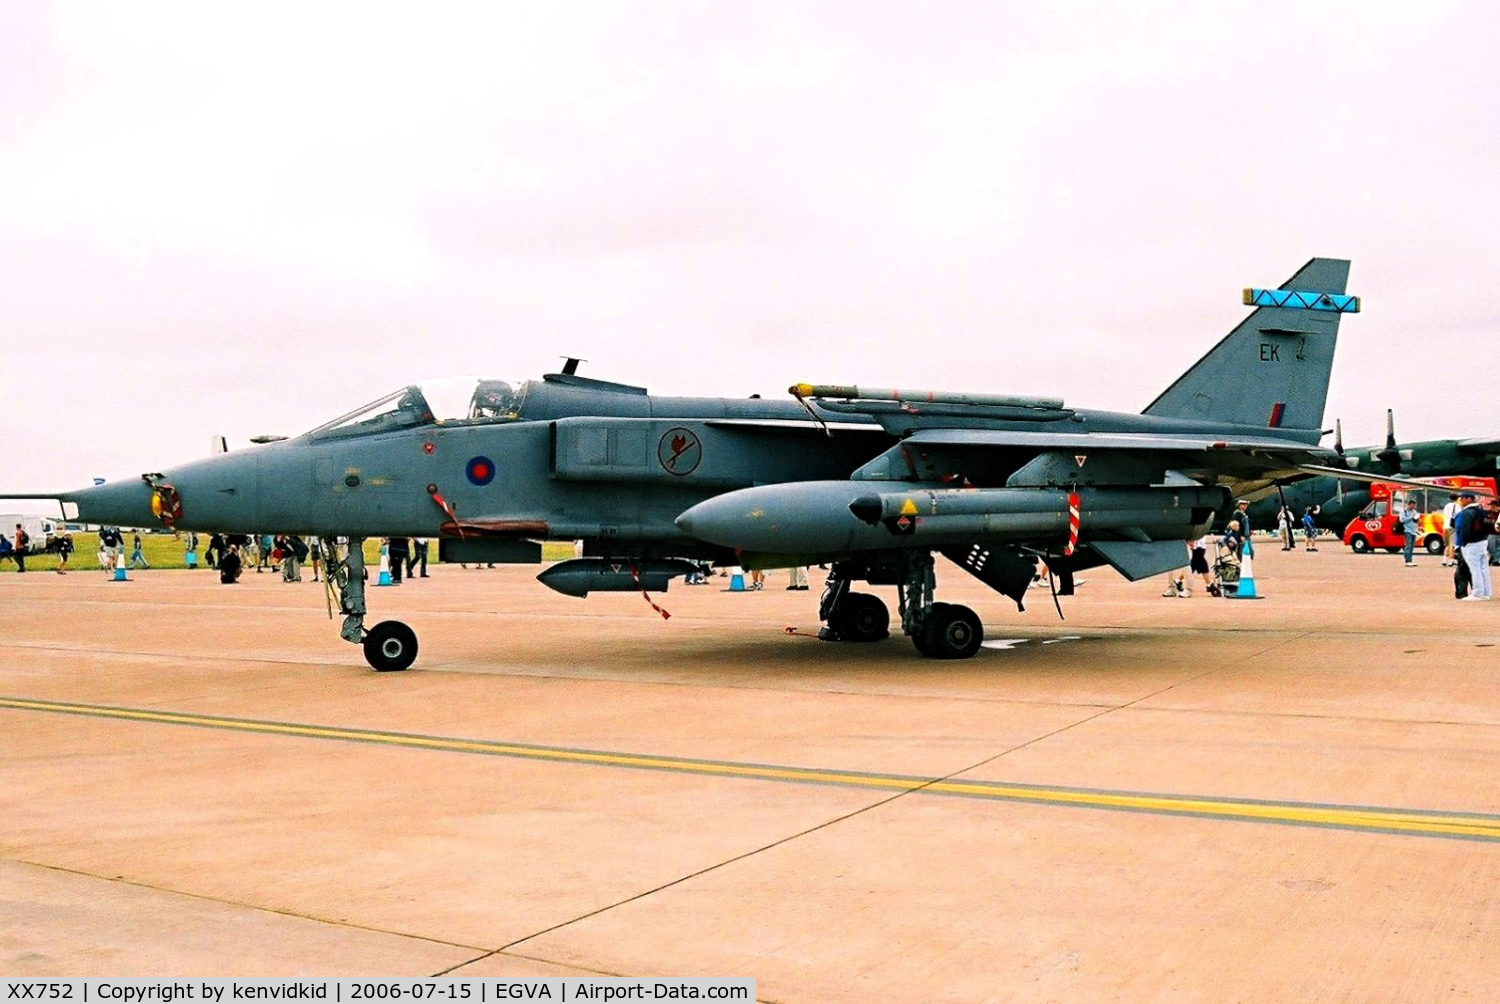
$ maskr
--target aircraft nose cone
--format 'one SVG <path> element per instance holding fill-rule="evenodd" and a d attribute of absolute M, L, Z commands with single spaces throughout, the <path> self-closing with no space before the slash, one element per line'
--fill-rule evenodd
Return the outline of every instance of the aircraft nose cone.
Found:
<path fill-rule="evenodd" d="M 693 534 L 694 520 L 691 509 L 676 517 L 674 523 L 676 527 L 686 533 Z"/>
<path fill-rule="evenodd" d="M 144 481 L 122 479 L 69 493 L 66 499 L 78 505 L 78 519 L 87 523 L 133 527 L 150 527 L 158 525 L 159 521 L 151 509 L 153 491 Z"/>

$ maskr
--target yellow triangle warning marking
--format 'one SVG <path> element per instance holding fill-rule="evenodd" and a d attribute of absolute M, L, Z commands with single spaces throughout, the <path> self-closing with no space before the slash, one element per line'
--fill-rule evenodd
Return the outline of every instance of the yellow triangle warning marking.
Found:
<path fill-rule="evenodd" d="M 908 498 L 903 503 L 899 513 L 906 515 L 913 515 L 917 514 L 918 510 L 916 506 L 912 500 Z"/>

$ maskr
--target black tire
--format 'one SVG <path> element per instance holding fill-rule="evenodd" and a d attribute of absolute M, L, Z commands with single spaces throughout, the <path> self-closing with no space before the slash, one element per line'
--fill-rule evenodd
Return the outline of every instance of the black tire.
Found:
<path fill-rule="evenodd" d="M 1443 553 L 1444 549 L 1444 542 L 1442 536 L 1435 534 L 1428 536 L 1424 542 L 1424 548 L 1429 555 L 1439 555 Z"/>
<path fill-rule="evenodd" d="M 417 637 L 410 627 L 400 621 L 386 621 L 378 624 L 367 633 L 363 642 L 364 654 L 369 665 L 378 672 L 394 672 L 407 670 L 414 662 L 418 653 Z"/>
<path fill-rule="evenodd" d="M 1350 540 L 1350 546 L 1352 551 L 1357 554 L 1362 554 L 1369 553 L 1371 549 L 1371 545 L 1368 539 L 1361 535 L 1355 535 Z"/>
<path fill-rule="evenodd" d="M 924 640 L 928 650 L 925 654 L 933 658 L 946 659 L 965 659 L 973 656 L 979 649 L 983 641 L 983 627 L 978 615 L 969 608 L 959 605 L 935 604 L 923 630 Z"/>
<path fill-rule="evenodd" d="M 910 635 L 913 645 L 921 655 L 931 658 L 933 654 L 926 640 L 926 621 L 923 621 L 915 632 Z M 949 604 L 939 603 L 933 603 L 929 614 L 929 618 L 941 608 L 946 608 Z"/>
<path fill-rule="evenodd" d="M 838 630 L 843 640 L 851 642 L 874 642 L 889 637 L 889 613 L 884 603 L 872 594 L 850 593 L 844 599 L 838 618 Z"/>

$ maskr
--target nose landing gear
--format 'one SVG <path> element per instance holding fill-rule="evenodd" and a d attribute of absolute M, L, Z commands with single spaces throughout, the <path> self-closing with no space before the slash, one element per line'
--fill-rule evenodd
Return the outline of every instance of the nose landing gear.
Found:
<path fill-rule="evenodd" d="M 330 537 L 319 541 L 322 552 L 330 618 L 336 603 L 344 618 L 340 633 L 344 640 L 362 646 L 367 662 L 377 672 L 404 671 L 412 665 L 418 654 L 417 636 L 409 626 L 399 621 L 383 621 L 367 631 L 364 626 L 365 607 L 365 568 L 363 550 L 364 538 L 350 537 L 346 551 Z"/>

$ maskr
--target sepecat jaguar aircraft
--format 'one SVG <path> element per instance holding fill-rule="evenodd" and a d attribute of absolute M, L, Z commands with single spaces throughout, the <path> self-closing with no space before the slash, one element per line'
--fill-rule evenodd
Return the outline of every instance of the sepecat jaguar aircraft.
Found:
<path fill-rule="evenodd" d="M 963 659 L 978 651 L 984 628 L 973 609 L 935 601 L 936 553 L 1019 604 L 1042 564 L 1066 595 L 1078 570 L 1106 565 L 1135 581 L 1183 566 L 1184 541 L 1202 535 L 1235 498 L 1270 495 L 1279 483 L 1322 474 L 1350 475 L 1336 452 L 1318 446 L 1339 322 L 1359 301 L 1345 294 L 1348 261 L 1314 258 L 1277 289 L 1246 289 L 1250 314 L 1139 414 L 1082 410 L 1052 398 L 795 384 L 786 401 L 651 396 L 644 388 L 580 377 L 576 361 L 536 382 L 474 381 L 410 385 L 299 436 L 96 487 L 29 497 L 61 499 L 65 515 L 94 523 L 318 535 L 334 574 L 343 639 L 360 644 L 375 670 L 406 670 L 418 654 L 416 634 L 397 620 L 368 627 L 362 541 L 369 536 L 433 536 L 446 561 L 538 563 L 545 540 L 582 541 L 582 557 L 550 565 L 538 579 L 566 594 L 658 590 L 702 561 L 765 568 L 827 563 L 831 572 L 818 610 L 827 640 L 862 643 L 887 637 L 892 619 L 884 602 L 854 583 L 896 586 L 899 627 L 925 656 Z"/>

